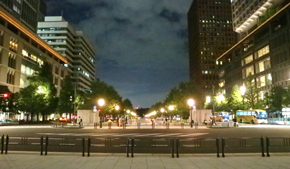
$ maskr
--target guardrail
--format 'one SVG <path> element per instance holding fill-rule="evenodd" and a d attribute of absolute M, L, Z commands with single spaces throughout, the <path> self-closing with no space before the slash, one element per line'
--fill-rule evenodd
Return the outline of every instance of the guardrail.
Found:
<path fill-rule="evenodd" d="M 272 152 L 290 152 L 290 138 L 286 137 L 236 138 L 171 138 L 167 137 L 153 138 L 145 137 L 136 138 L 108 137 L 104 138 L 94 137 L 54 137 L 50 136 L 32 137 L 11 137 L 2 135 L 1 140 L 1 154 L 8 154 L 8 151 L 40 151 L 40 155 L 46 155 L 50 152 L 78 152 L 85 156 L 86 151 L 88 157 L 92 153 L 126 153 L 127 157 L 129 157 L 131 152 L 131 157 L 134 157 L 134 153 L 161 153 L 170 154 L 172 158 L 181 156 L 179 154 L 194 153 L 216 153 L 217 157 L 220 157 L 220 149 L 221 151 L 222 157 L 225 157 L 225 153 L 231 153 L 260 152 L 263 158 L 265 155 L 265 150 L 266 148 L 267 157 L 270 157 L 270 147 Z"/>

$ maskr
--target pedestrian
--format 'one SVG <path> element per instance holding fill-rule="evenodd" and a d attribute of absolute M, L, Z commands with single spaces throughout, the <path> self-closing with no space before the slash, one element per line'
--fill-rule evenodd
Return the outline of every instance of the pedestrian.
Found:
<path fill-rule="evenodd" d="M 79 124 L 80 128 L 82 124 L 82 119 L 80 115 L 79 117 Z"/>

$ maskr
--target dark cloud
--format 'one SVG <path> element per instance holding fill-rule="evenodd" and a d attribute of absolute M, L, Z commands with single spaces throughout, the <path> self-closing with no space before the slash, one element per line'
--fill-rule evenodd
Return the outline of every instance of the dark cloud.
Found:
<path fill-rule="evenodd" d="M 172 11 L 170 11 L 167 9 L 163 9 L 161 13 L 159 14 L 160 16 L 165 18 L 171 22 L 180 22 L 181 16 L 181 15 L 176 12 Z"/>
<path fill-rule="evenodd" d="M 141 105 L 141 107 L 147 107 L 158 101 L 162 101 L 170 90 L 180 82 L 188 79 L 187 25 L 186 14 L 190 6 L 191 0 L 107 0 L 47 0 L 48 15 L 59 15 L 61 11 L 64 11 L 64 18 L 75 26 L 76 29 L 83 30 L 88 37 L 96 44 L 98 51 L 97 58 L 97 73 L 100 78 L 116 88 L 124 98 L 129 98 L 134 105 Z"/>

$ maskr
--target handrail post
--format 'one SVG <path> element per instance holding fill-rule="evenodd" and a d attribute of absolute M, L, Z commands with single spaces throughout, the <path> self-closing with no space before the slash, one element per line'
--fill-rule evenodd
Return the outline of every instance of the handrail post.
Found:
<path fill-rule="evenodd" d="M 134 147 L 134 138 L 132 138 L 131 141 L 131 157 L 134 157 L 133 149 Z"/>
<path fill-rule="evenodd" d="M 126 152 L 128 158 L 129 156 L 129 138 L 127 138 L 126 141 Z"/>
<path fill-rule="evenodd" d="M 46 140 L 45 149 L 45 155 L 47 155 L 48 147 L 48 136 L 46 136 Z"/>
<path fill-rule="evenodd" d="M 170 140 L 171 145 L 170 143 L 171 147 L 172 158 L 174 158 L 174 141 L 175 140 L 171 139 Z"/>
<path fill-rule="evenodd" d="M 43 155 L 43 137 L 42 135 L 40 141 L 41 151 L 40 155 Z"/>
<path fill-rule="evenodd" d="M 2 135 L 1 140 L 1 154 L 3 154 L 4 148 L 4 135 Z"/>
<path fill-rule="evenodd" d="M 88 152 L 87 156 L 90 156 L 90 148 L 91 142 L 91 138 L 88 138 Z"/>
<path fill-rule="evenodd" d="M 82 156 L 85 156 L 85 138 L 82 138 Z"/>
<path fill-rule="evenodd" d="M 219 143 L 219 138 L 217 138 L 216 141 L 217 153 L 217 157 L 220 157 L 219 152 L 219 146 L 220 148 Z"/>
<path fill-rule="evenodd" d="M 262 153 L 262 157 L 265 157 L 264 150 L 264 140 L 262 136 L 261 137 L 261 143 Z"/>
<path fill-rule="evenodd" d="M 6 137 L 6 145 L 5 154 L 7 154 L 8 150 L 9 138 L 8 134 Z"/>
<path fill-rule="evenodd" d="M 222 138 L 222 157 L 225 157 L 224 153 L 225 145 L 225 140 L 226 139 Z"/>
<path fill-rule="evenodd" d="M 269 139 L 270 138 L 266 137 L 266 145 L 267 157 L 270 157 L 269 151 L 269 147 L 270 143 L 269 144 Z"/>
<path fill-rule="evenodd" d="M 177 138 L 176 141 L 176 157 L 179 158 L 179 147 L 180 143 L 179 142 L 179 138 Z"/>

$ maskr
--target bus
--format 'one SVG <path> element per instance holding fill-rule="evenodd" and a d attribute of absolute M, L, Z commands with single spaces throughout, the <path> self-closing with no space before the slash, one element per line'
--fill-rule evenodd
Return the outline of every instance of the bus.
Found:
<path fill-rule="evenodd" d="M 228 122 L 229 120 L 229 113 L 227 112 L 216 112 L 214 113 L 215 121 L 218 122 Z"/>
<path fill-rule="evenodd" d="M 253 123 L 251 124 L 259 123 L 259 124 L 263 123 L 267 123 L 267 112 L 265 110 L 261 109 L 254 109 L 250 110 L 237 110 L 236 115 L 237 122 L 244 123 Z"/>

